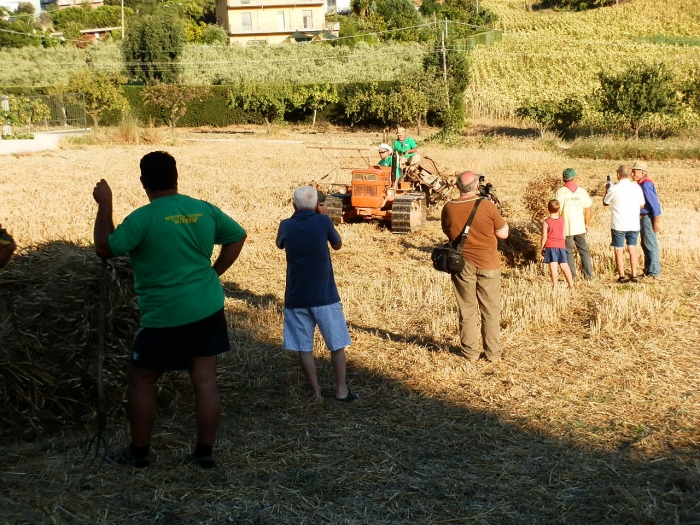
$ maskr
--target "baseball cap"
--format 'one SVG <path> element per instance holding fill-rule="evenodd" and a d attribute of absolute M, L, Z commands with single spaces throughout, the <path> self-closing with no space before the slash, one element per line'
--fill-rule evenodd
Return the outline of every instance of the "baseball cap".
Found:
<path fill-rule="evenodd" d="M 397 130 L 397 134 L 405 134 L 406 132 L 405 128 L 403 127 L 398 127 Z"/>
<path fill-rule="evenodd" d="M 326 194 L 323 192 L 317 189 L 317 197 L 318 203 L 324 203 L 326 199 Z"/>
<path fill-rule="evenodd" d="M 377 149 L 377 151 L 387 150 L 390 153 L 392 153 L 392 147 L 385 143 L 382 143 Z"/>
<path fill-rule="evenodd" d="M 638 170 L 642 171 L 646 173 L 648 172 L 648 166 L 646 162 L 642 161 L 636 161 L 632 168 L 630 169 L 634 170 Z"/>
<path fill-rule="evenodd" d="M 568 168 L 563 171 L 562 177 L 563 175 L 563 180 L 566 182 L 573 180 L 577 175 L 574 169 L 572 168 Z"/>

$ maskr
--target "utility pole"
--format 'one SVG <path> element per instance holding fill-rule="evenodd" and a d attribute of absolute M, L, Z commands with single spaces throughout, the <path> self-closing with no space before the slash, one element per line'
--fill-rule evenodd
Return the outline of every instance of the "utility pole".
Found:
<path fill-rule="evenodd" d="M 476 13 L 478 16 L 479 12 L 479 0 L 476 0 Z"/>
<path fill-rule="evenodd" d="M 124 40 L 125 36 L 125 23 L 124 4 L 124 0 L 121 0 L 121 39 Z"/>
<path fill-rule="evenodd" d="M 441 48 L 443 63 L 443 81 L 445 86 L 446 98 L 446 103 L 448 111 L 450 110 L 450 106 L 449 87 L 447 80 L 447 66 L 446 53 L 445 38 L 447 30 L 447 19 L 445 19 L 445 29 L 441 35 Z"/>

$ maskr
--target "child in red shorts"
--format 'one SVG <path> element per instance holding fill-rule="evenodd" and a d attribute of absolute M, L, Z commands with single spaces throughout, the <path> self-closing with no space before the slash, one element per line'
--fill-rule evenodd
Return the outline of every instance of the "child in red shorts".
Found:
<path fill-rule="evenodd" d="M 545 263 L 549 265 L 553 287 L 556 287 L 559 277 L 559 267 L 561 267 L 569 288 L 573 288 L 574 285 L 571 271 L 567 261 L 566 253 L 565 234 L 565 219 L 559 215 L 560 205 L 558 200 L 553 199 L 548 202 L 548 207 L 549 217 L 543 221 L 542 227 L 541 250 L 544 256 Z"/>

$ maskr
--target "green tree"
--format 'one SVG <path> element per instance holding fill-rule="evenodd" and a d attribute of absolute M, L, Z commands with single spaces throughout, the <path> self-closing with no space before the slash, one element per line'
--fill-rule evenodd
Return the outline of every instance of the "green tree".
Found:
<path fill-rule="evenodd" d="M 229 107 L 233 108 L 240 107 L 245 110 L 261 115 L 265 119 L 267 134 L 271 134 L 271 126 L 275 121 L 283 119 L 285 113 L 302 100 L 298 90 L 292 90 L 289 85 L 240 81 L 235 88 L 229 92 Z"/>
<path fill-rule="evenodd" d="M 144 88 L 142 94 L 142 99 L 144 104 L 152 106 L 160 110 L 169 123 L 171 133 L 173 133 L 178 120 L 187 113 L 187 104 L 195 100 L 201 100 L 209 94 L 209 88 L 201 86 L 189 86 L 170 84 L 155 83 Z"/>
<path fill-rule="evenodd" d="M 344 109 L 345 115 L 353 124 L 378 122 L 383 124 L 385 116 L 383 108 L 386 101 L 385 95 L 378 90 L 378 84 L 373 82 L 359 84 L 349 89 L 346 95 L 344 103 Z"/>
<path fill-rule="evenodd" d="M 648 64 L 636 63 L 619 73 L 607 73 L 602 71 L 598 74 L 601 86 L 597 93 L 597 98 L 603 112 L 620 116 L 628 122 L 637 139 L 639 136 L 639 130 L 646 117 L 655 114 L 671 114 L 677 111 L 677 94 L 673 84 L 674 78 L 669 69 L 663 64 Z"/>
<path fill-rule="evenodd" d="M 313 84 L 315 85 L 305 86 L 301 89 L 303 100 L 302 104 L 304 108 L 313 111 L 312 128 L 314 128 L 317 116 L 317 112 L 324 109 L 328 104 L 337 103 L 339 99 L 338 91 L 335 84 Z"/>
<path fill-rule="evenodd" d="M 176 83 L 182 70 L 179 61 L 185 44 L 184 23 L 174 14 L 162 8 L 154 14 L 140 17 L 136 23 L 130 28 L 122 45 L 122 53 L 124 58 L 126 70 L 130 76 L 147 84 L 156 82 L 167 83 Z"/>
<path fill-rule="evenodd" d="M 469 83 L 469 65 L 466 54 L 458 50 L 455 41 L 457 37 L 451 33 L 446 43 L 446 51 L 443 58 L 443 53 L 440 44 L 436 42 L 431 50 L 424 57 L 423 66 L 427 81 L 441 85 L 444 93 L 440 101 L 433 102 L 433 108 L 436 113 L 445 133 L 460 132 L 465 122 L 465 111 L 464 96 Z"/>
<path fill-rule="evenodd" d="M 699 71 L 687 81 L 683 87 L 684 100 L 695 112 L 700 113 L 700 71 Z"/>
<path fill-rule="evenodd" d="M 30 2 L 19 2 L 15 11 L 15 13 L 19 14 L 23 14 L 34 15 L 35 13 L 35 9 L 34 5 Z"/>
<path fill-rule="evenodd" d="M 409 123 L 416 123 L 418 130 L 419 137 L 421 133 L 421 126 L 427 114 L 429 107 L 429 102 L 427 94 L 422 88 L 421 83 L 415 79 L 405 79 L 395 83 L 386 97 L 384 118 L 386 123 L 401 125 Z"/>
<path fill-rule="evenodd" d="M 385 20 L 389 30 L 396 30 L 387 34 L 386 39 L 406 42 L 411 41 L 418 41 L 420 32 L 419 28 L 413 27 L 420 24 L 420 18 L 411 0 L 376 0 L 373 9 Z M 401 29 L 410 27 L 412 29 Z"/>
<path fill-rule="evenodd" d="M 4 20 L 0 20 L 0 29 L 4 30 L 0 32 L 0 48 L 18 48 L 30 46 L 41 47 L 41 39 L 27 34 L 27 26 L 18 22 L 9 22 Z"/>
<path fill-rule="evenodd" d="M 120 88 L 125 79 L 120 76 L 86 67 L 70 74 L 67 89 L 71 92 L 83 94 L 84 99 L 76 98 L 76 101 L 84 107 L 85 111 L 92 119 L 95 128 L 99 127 L 99 116 L 105 111 L 112 110 L 125 111 L 130 107 Z"/>
<path fill-rule="evenodd" d="M 579 122 L 580 122 L 583 116 L 583 105 L 581 101 L 572 97 L 568 97 L 561 101 L 543 100 L 524 104 L 516 109 L 516 117 L 533 120 L 537 124 L 541 137 L 547 129 L 553 129 L 559 132 L 566 132 Z"/>

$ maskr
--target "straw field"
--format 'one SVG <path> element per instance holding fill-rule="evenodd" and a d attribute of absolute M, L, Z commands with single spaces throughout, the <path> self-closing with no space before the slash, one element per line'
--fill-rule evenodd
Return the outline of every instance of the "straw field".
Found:
<path fill-rule="evenodd" d="M 430 248 L 443 241 L 437 212 L 430 215 L 425 230 L 400 237 L 375 224 L 340 225 L 344 248 L 331 254 L 353 341 L 348 351 L 349 383 L 361 398 L 349 405 L 334 402 L 329 358 L 319 338 L 316 351 L 325 402 L 309 403 L 297 360 L 281 349 L 285 260 L 273 243 L 279 221 L 291 214 L 292 189 L 333 170 L 330 162 L 312 146 L 323 144 L 364 147 L 381 139 L 369 134 L 312 135 L 280 130 L 272 139 L 259 130 L 253 136 L 181 134 L 175 143 L 150 146 L 66 146 L 55 152 L 0 157 L 0 222 L 11 230 L 22 250 L 0 276 L 0 333 L 8 334 L 22 303 L 23 330 L 29 332 L 40 291 L 57 311 L 42 311 L 45 329 L 30 332 L 66 357 L 62 374 L 95 358 L 94 337 L 65 349 L 60 338 L 84 325 L 87 334 L 94 333 L 96 287 L 49 286 L 49 281 L 95 283 L 100 267 L 89 251 L 95 208 L 90 192 L 98 179 L 106 178 L 114 189 L 116 222 L 147 201 L 138 184 L 138 159 L 152 149 L 167 149 L 179 160 L 180 191 L 218 205 L 246 227 L 249 237 L 239 261 L 223 276 L 233 351 L 220 361 L 224 414 L 217 449 L 219 468 L 206 472 L 179 464 L 192 445 L 195 420 L 186 380 L 177 376 L 166 382 L 152 446 L 158 459 L 146 472 L 78 463 L 94 430 L 94 390 L 85 386 L 81 410 L 64 415 L 61 424 L 36 428 L 32 440 L 22 426 L 51 419 L 39 414 L 31 421 L 19 413 L 0 442 L 0 523 L 234 523 L 238 524 L 583 523 L 700 523 L 700 320 L 700 178 L 698 161 L 651 164 L 664 210 L 661 242 L 663 279 L 634 285 L 616 285 L 609 236 L 610 211 L 601 206 L 605 178 L 620 162 L 567 159 L 529 139 L 495 139 L 452 150 L 430 145 L 422 151 L 453 170 L 471 169 L 486 174 L 497 190 L 514 238 L 502 245 L 502 342 L 507 355 L 501 364 L 469 363 L 452 351 L 459 345 L 456 308 L 448 278 L 429 267 Z M 537 201 L 544 205 L 552 178 L 571 165 L 580 173 L 580 183 L 595 195 L 590 243 L 597 279 L 567 292 L 564 285 L 553 291 L 540 260 L 534 260 Z M 128 291 L 111 292 L 107 359 L 117 371 L 106 384 L 111 407 L 107 436 L 112 447 L 129 441 L 121 404 L 129 325 Z M 110 279 L 112 287 L 130 285 L 127 261 L 116 261 Z M 62 332 L 52 334 L 52 318 L 62 319 Z M 3 403 L 14 402 L 7 389 L 2 383 Z M 19 287 L 32 297 L 7 296 Z M 36 342 L 33 359 L 40 362 L 42 347 Z"/>

